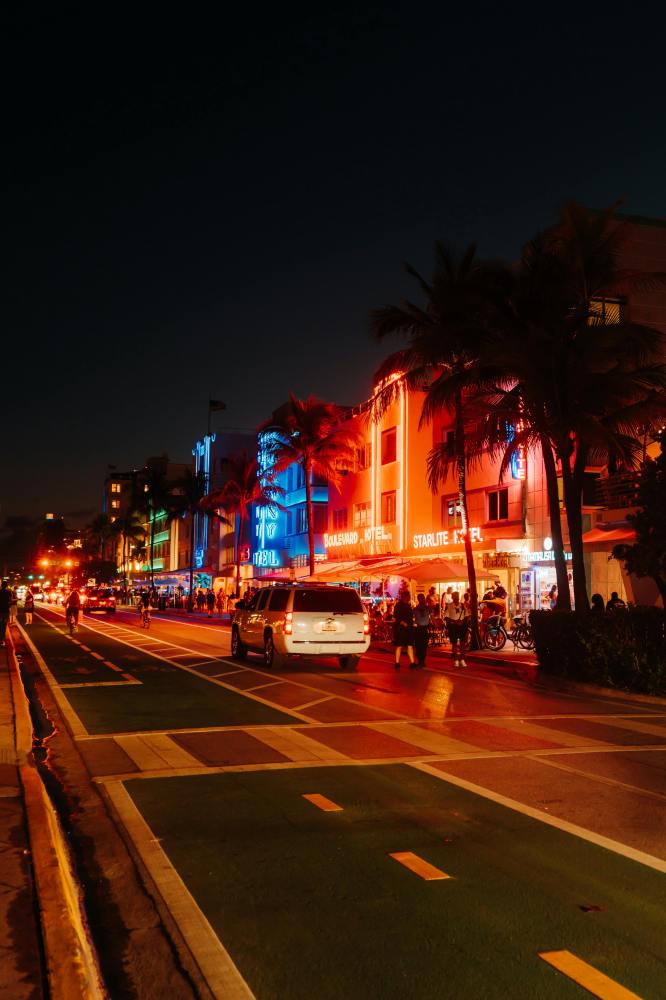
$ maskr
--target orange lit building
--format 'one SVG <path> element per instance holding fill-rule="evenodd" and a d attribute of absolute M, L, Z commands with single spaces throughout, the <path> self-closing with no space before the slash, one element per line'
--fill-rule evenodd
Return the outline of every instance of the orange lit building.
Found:
<path fill-rule="evenodd" d="M 419 430 L 423 394 L 403 392 L 378 423 L 369 420 L 370 404 L 363 404 L 349 415 L 362 438 L 355 469 L 345 474 L 339 489 L 329 488 L 328 532 L 324 537 L 328 561 L 344 562 L 382 556 L 399 556 L 406 559 L 443 558 L 458 562 L 465 562 L 455 476 L 452 472 L 437 494 L 432 493 L 426 481 L 427 454 L 438 441 L 453 446 L 453 420 L 442 414 Z M 467 473 L 468 512 L 480 592 L 486 579 L 498 577 L 508 592 L 513 612 L 547 606 L 547 594 L 556 580 L 552 556 L 547 496 L 541 453 L 525 454 L 499 482 L 499 463 L 485 458 Z M 609 476 L 604 468 L 592 467 L 587 472 L 583 500 L 585 559 L 589 591 L 608 596 L 613 589 L 630 601 L 654 603 L 643 582 L 624 578 L 620 563 L 609 556 L 616 541 L 632 538 L 626 516 L 635 503 L 636 473 Z M 623 265 L 637 269 L 666 271 L 666 222 L 631 218 Z M 652 290 L 635 293 L 630 300 L 598 303 L 607 316 L 645 322 L 666 332 L 666 292 Z M 565 512 L 561 512 L 566 554 L 570 559 Z M 447 583 L 433 579 L 441 591 Z"/>

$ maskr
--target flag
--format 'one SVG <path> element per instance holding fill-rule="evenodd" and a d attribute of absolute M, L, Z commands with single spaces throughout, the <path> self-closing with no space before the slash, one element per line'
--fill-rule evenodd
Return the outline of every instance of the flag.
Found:
<path fill-rule="evenodd" d="M 209 399 L 209 411 L 217 411 L 226 410 L 226 405 L 223 401 Z"/>

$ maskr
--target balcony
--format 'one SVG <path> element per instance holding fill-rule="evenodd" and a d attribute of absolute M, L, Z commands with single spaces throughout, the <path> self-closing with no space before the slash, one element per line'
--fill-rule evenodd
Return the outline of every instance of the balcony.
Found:
<path fill-rule="evenodd" d="M 634 508 L 638 506 L 638 495 L 641 479 L 641 470 L 627 471 L 596 479 L 596 501 L 599 506 L 609 509 L 621 509 Z"/>

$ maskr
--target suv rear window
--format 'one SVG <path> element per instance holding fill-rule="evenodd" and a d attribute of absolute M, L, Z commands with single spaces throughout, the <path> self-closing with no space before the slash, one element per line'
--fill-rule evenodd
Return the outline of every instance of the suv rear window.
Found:
<path fill-rule="evenodd" d="M 356 591 L 347 589 L 331 589 L 322 590 L 299 590 L 295 591 L 293 608 L 294 612 L 339 613 L 358 613 L 363 611 L 362 603 Z"/>
<path fill-rule="evenodd" d="M 278 612 L 286 611 L 289 595 L 289 591 L 285 589 L 276 589 L 271 593 L 270 610 Z"/>

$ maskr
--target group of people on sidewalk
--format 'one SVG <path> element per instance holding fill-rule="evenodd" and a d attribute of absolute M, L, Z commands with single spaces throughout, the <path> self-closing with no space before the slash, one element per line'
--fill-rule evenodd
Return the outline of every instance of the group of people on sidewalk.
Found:
<path fill-rule="evenodd" d="M 458 591 L 450 591 L 450 600 L 444 600 L 441 605 L 433 600 L 432 595 L 418 594 L 416 604 L 412 604 L 411 596 L 409 590 L 402 590 L 393 609 L 393 642 L 395 649 L 395 669 L 400 670 L 402 652 L 406 652 L 411 670 L 425 667 L 430 634 L 430 626 L 434 617 L 441 615 L 446 627 L 451 644 L 451 654 L 454 667 L 466 667 L 463 652 L 469 628 L 469 594 L 465 594 L 462 600 Z"/>

